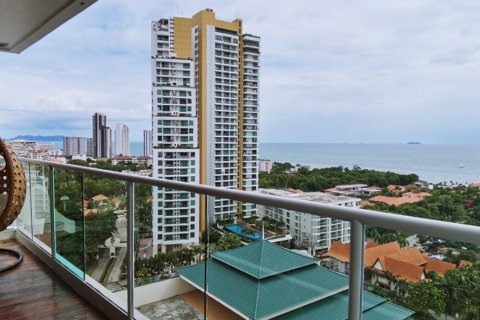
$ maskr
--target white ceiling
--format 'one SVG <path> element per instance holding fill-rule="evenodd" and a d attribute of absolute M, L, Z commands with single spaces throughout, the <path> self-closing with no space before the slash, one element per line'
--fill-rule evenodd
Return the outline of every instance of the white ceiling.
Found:
<path fill-rule="evenodd" d="M 19 53 L 33 44 L 91 5 L 98 0 L 0 0 L 0 51 Z"/>

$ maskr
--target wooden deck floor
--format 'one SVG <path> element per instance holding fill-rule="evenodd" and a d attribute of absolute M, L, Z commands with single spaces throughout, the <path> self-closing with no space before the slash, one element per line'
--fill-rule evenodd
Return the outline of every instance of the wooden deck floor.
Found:
<path fill-rule="evenodd" d="M 0 319 L 66 319 L 70 320 L 85 319 L 107 319 L 97 310 L 80 297 L 75 292 L 54 276 L 54 275 L 46 266 L 26 249 L 16 242 L 11 241 L 0 241 L 0 247 L 16 249 L 22 252 L 24 256 L 23 262 L 15 268 L 0 274 Z M 0 257 L 0 265 L 4 265 L 5 262 L 14 260 L 14 257 L 2 254 Z"/>

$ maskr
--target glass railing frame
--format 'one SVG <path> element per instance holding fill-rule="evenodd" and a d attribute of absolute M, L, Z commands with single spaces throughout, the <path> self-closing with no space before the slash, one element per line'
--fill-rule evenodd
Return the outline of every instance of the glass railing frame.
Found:
<path fill-rule="evenodd" d="M 141 176 L 87 167 L 31 159 L 21 158 L 20 162 L 40 165 L 48 167 L 51 176 L 55 168 L 86 174 L 90 174 L 125 181 L 127 185 L 127 255 L 128 259 L 127 268 L 127 316 L 131 319 L 138 315 L 134 307 L 134 212 L 135 208 L 134 193 L 135 182 L 163 188 L 168 188 L 196 193 L 202 196 L 209 196 L 298 211 L 308 213 L 313 215 L 349 221 L 351 225 L 351 236 L 349 293 L 349 319 L 362 319 L 362 310 L 364 275 L 363 269 L 365 232 L 365 225 L 380 227 L 405 232 L 428 235 L 440 238 L 470 243 L 480 246 L 480 227 L 402 215 L 349 207 L 338 206 L 313 202 L 309 201 L 285 198 L 253 192 L 229 189 L 199 184 L 174 181 Z M 53 190 L 49 190 L 52 196 Z"/>

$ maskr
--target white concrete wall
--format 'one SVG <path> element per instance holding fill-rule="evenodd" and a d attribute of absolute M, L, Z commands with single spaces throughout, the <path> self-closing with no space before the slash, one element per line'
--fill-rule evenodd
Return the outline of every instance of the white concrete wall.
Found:
<path fill-rule="evenodd" d="M 195 290 L 195 288 L 179 277 L 174 278 L 138 287 L 135 288 L 134 295 L 134 306 L 136 307 L 150 303 L 170 298 L 174 296 Z M 127 290 L 120 291 L 114 293 L 122 299 L 122 300 L 127 301 Z"/>

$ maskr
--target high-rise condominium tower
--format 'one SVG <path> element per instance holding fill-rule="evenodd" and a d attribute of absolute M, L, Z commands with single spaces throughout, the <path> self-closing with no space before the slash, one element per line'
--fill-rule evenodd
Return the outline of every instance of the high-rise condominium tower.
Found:
<path fill-rule="evenodd" d="M 64 137 L 63 140 L 63 155 L 66 156 L 73 156 L 85 154 L 85 155 L 88 154 L 88 138 L 82 137 Z"/>
<path fill-rule="evenodd" d="M 121 123 L 117 123 L 115 129 L 115 154 L 118 155 L 128 156 L 130 155 L 129 140 L 129 129 L 127 125 Z"/>
<path fill-rule="evenodd" d="M 143 151 L 144 149 L 143 155 L 146 156 L 152 156 L 152 130 L 143 130 Z"/>
<path fill-rule="evenodd" d="M 198 12 L 191 18 L 171 18 L 152 22 L 152 108 L 154 176 L 162 178 L 188 182 L 196 182 L 220 187 L 253 191 L 258 187 L 257 157 L 258 104 L 259 37 L 242 33 L 242 21 L 237 19 L 231 22 L 216 19 L 213 11 L 209 9 Z M 154 243 L 166 251 L 172 246 L 199 242 L 199 236 L 215 219 L 232 218 L 237 215 L 250 216 L 257 213 L 256 206 L 224 199 L 200 198 L 194 194 L 167 189 L 154 189 L 153 214 Z"/>
<path fill-rule="evenodd" d="M 95 113 L 92 118 L 93 137 L 93 156 L 96 158 L 111 158 L 111 129 L 106 126 L 106 115 L 99 113 Z"/>

